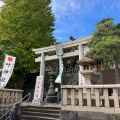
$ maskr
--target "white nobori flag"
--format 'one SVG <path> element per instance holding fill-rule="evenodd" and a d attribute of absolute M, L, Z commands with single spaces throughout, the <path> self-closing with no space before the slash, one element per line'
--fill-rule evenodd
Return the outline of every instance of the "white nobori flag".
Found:
<path fill-rule="evenodd" d="M 0 79 L 0 86 L 5 87 L 9 80 L 12 74 L 14 68 L 16 57 L 15 57 L 5 54 L 5 58 L 2 70 L 2 73 Z"/>
<path fill-rule="evenodd" d="M 43 84 L 42 86 L 43 82 L 43 76 L 37 76 L 36 81 L 34 95 L 34 100 L 38 100 L 41 96 L 42 90 Z"/>
<path fill-rule="evenodd" d="M 61 79 L 63 71 L 63 65 L 62 58 L 63 57 L 59 56 L 59 74 L 55 81 L 55 83 L 61 83 Z"/>

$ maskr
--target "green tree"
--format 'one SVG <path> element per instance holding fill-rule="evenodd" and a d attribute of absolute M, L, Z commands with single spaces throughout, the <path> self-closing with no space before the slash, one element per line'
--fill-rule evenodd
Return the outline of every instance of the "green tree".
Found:
<path fill-rule="evenodd" d="M 15 52 L 18 53 L 19 57 L 17 60 L 14 71 L 17 82 L 16 85 L 17 88 L 22 89 L 25 73 L 29 73 L 31 71 L 35 69 L 39 69 L 39 67 L 35 62 L 35 56 L 33 51 L 32 53 L 32 48 L 38 48 L 48 46 L 54 43 L 55 42 L 55 38 L 54 38 L 52 33 L 54 30 L 54 15 L 52 14 L 51 5 L 50 7 L 51 1 L 52 0 L 20 0 L 15 2 L 14 0 L 4 0 L 5 5 L 0 12 L 0 38 L 3 39 L 8 38 L 12 40 L 14 44 L 14 48 L 13 46 Z"/>
<path fill-rule="evenodd" d="M 109 68 L 114 66 L 115 64 L 115 83 L 120 83 L 120 76 L 118 70 L 118 66 L 120 59 L 120 24 L 115 24 L 113 19 L 109 18 L 105 18 L 107 19 L 104 19 L 98 23 L 96 25 L 96 29 L 93 33 L 92 37 L 89 43 L 88 44 L 90 49 L 89 56 L 96 60 L 97 59 L 103 59 L 104 65 L 105 68 Z"/>

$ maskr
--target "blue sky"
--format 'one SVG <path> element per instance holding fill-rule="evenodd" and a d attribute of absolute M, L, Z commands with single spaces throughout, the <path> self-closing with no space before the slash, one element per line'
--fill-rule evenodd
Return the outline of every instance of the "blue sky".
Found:
<path fill-rule="evenodd" d="M 56 19 L 55 24 L 55 29 L 57 29 L 53 33 L 58 42 L 66 42 L 70 41 L 68 36 L 72 36 L 76 39 L 78 39 L 86 37 L 91 35 L 95 29 L 95 24 L 102 20 L 104 18 L 114 18 L 116 24 L 120 22 L 120 0 L 52 0 L 52 9 Z M 1 0 L 0 1 L 0 7 L 2 4 Z"/>
<path fill-rule="evenodd" d="M 92 34 L 95 29 L 95 24 L 102 20 L 104 18 L 114 18 L 115 23 L 119 23 L 120 21 L 120 0 L 52 0 L 52 4 L 53 14 L 54 14 L 56 19 L 55 24 L 55 28 L 54 35 L 56 38 L 58 42 L 66 42 L 70 41 L 68 36 L 72 36 L 76 39 L 78 39 L 86 37 Z"/>

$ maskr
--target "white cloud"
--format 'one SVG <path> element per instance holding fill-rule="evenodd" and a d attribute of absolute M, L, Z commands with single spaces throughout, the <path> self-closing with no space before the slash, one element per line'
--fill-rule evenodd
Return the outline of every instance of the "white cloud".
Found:
<path fill-rule="evenodd" d="M 77 10 L 78 11 L 81 7 L 81 2 L 80 2 L 77 0 L 52 0 L 52 5 L 53 13 L 54 13 L 57 20 L 58 20 L 62 17 L 63 19 L 63 15 L 65 17 L 69 17 L 70 14 L 75 14 Z"/>
<path fill-rule="evenodd" d="M 67 38 L 69 37 L 69 34 L 74 36 L 74 34 L 77 34 L 79 36 L 78 34 L 83 35 L 84 33 L 84 35 L 88 34 L 88 30 L 89 32 L 91 30 L 90 34 L 94 30 L 95 24 L 100 20 L 106 17 L 110 17 L 114 18 L 114 17 L 118 16 L 117 21 L 119 21 L 120 20 L 119 16 L 120 12 L 120 0 L 52 0 L 52 6 L 53 12 L 55 16 L 56 20 L 55 25 L 56 30 L 55 32 L 55 36 L 60 38 L 60 36 Z"/>

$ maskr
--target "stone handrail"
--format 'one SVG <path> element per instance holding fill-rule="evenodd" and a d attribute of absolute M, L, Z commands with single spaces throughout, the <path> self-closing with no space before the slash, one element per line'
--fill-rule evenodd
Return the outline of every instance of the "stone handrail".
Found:
<path fill-rule="evenodd" d="M 114 113 L 120 113 L 120 97 L 119 93 L 120 89 L 120 84 L 114 85 L 116 84 L 112 84 L 110 85 L 86 85 L 82 86 L 76 85 L 64 85 L 62 86 L 63 96 L 62 110 L 80 111 L 90 111 L 97 112 Z"/>
<path fill-rule="evenodd" d="M 0 107 L 13 106 L 14 103 L 20 101 L 22 98 L 22 94 L 23 90 L 11 89 L 0 88 Z"/>

